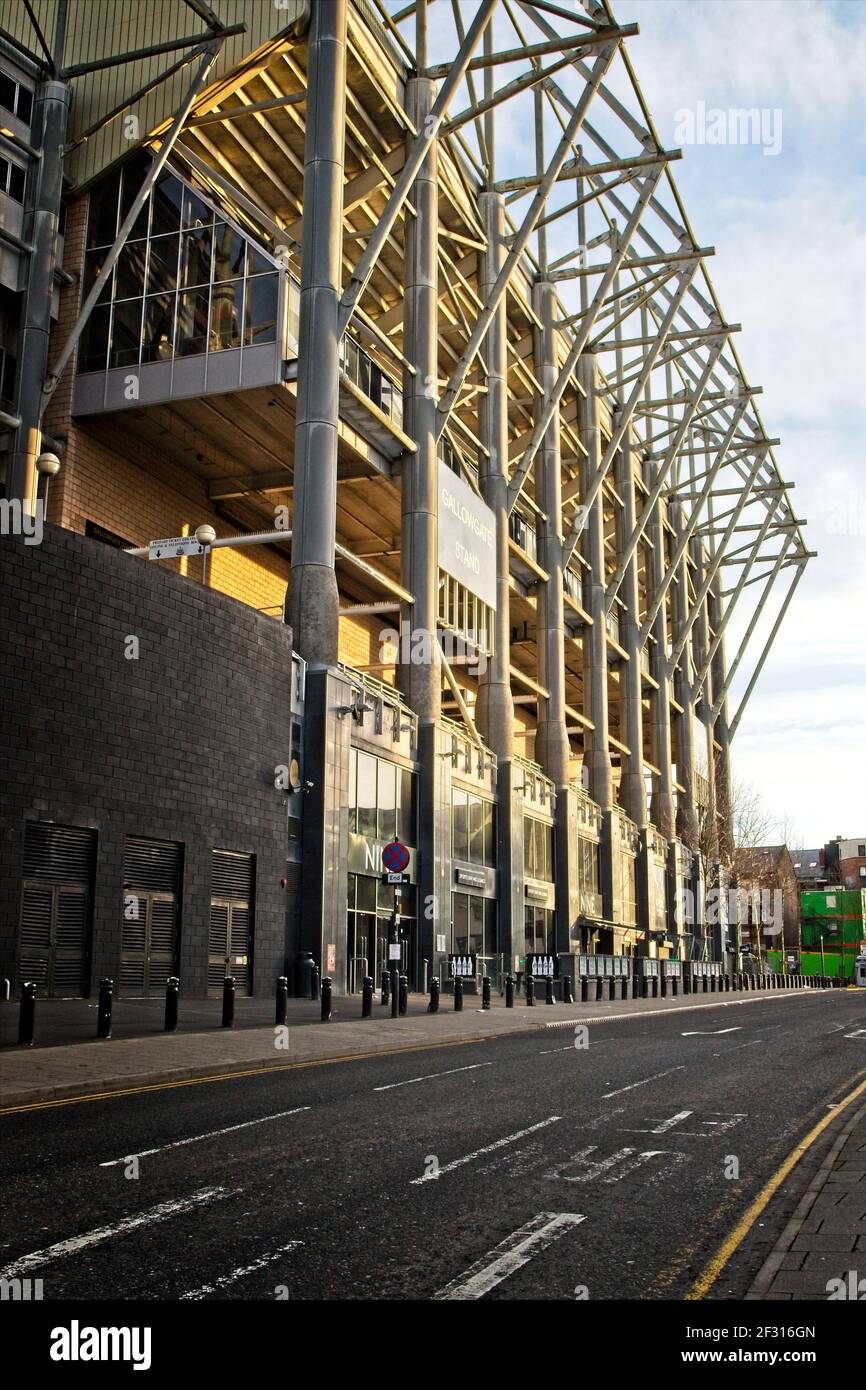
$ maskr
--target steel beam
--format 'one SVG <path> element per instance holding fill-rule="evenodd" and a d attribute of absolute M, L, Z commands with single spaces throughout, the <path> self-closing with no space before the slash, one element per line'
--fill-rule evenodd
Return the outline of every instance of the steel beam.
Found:
<path fill-rule="evenodd" d="M 764 664 L 790 604 L 805 568 L 805 558 L 797 567 L 797 571 L 772 628 L 759 660 L 754 670 L 735 715 L 730 725 L 729 739 L 733 740 L 740 723 L 745 708 L 763 668 Z"/>

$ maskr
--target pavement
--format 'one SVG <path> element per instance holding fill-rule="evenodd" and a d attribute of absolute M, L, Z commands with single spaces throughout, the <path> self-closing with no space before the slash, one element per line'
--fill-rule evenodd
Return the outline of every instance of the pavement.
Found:
<path fill-rule="evenodd" d="M 805 1193 L 793 1191 L 800 1163 L 835 1141 L 864 1102 L 866 993 L 834 990 L 520 1009 L 290 1028 L 290 1061 L 263 1064 L 269 1029 L 123 1040 L 6 1054 L 3 1066 L 58 1067 L 63 1057 L 92 1058 L 117 1081 L 118 1061 L 158 1049 L 162 1067 L 200 1046 L 213 1062 L 244 1064 L 234 1051 L 250 1049 L 245 1071 L 45 1102 L 1 1116 L 6 1199 L 0 1245 L 0 1278 L 33 1277 L 44 1281 L 44 1300 L 581 1300 L 742 1298 L 784 1233 L 773 1215 L 777 1198 L 798 1207 Z M 801 1229 L 805 1234 L 827 1235 L 823 1193 L 862 1185 L 862 1131 L 852 1126 Z M 860 1247 L 850 1245 L 831 1266 L 856 1270 Z M 841 1199 L 837 1222 L 860 1210 Z M 857 1337 L 848 1317 L 841 1318 L 839 1336 Z M 734 1239 L 737 1259 L 715 1267 Z"/>
<path fill-rule="evenodd" d="M 375 1002 L 373 1017 L 362 1021 L 358 996 L 336 999 L 330 1023 L 321 1023 L 319 1003 L 290 999 L 287 1029 L 279 1030 L 271 1022 L 263 1027 L 263 1016 L 273 1020 L 273 1004 L 246 1000 L 245 1026 L 228 1030 L 218 1027 L 219 1009 L 215 1001 L 199 1001 L 211 1024 L 206 1031 L 162 1033 L 162 1013 L 155 1000 L 116 1004 L 112 1039 L 94 1040 L 95 1011 L 89 1015 L 90 1040 L 32 1048 L 7 1048 L 0 1056 L 0 1106 L 4 1109 L 88 1093 L 117 1091 L 204 1076 L 253 1073 L 266 1068 L 284 1069 L 379 1053 L 484 1040 L 537 1029 L 640 1016 L 660 1017 L 669 1012 L 715 1008 L 747 1009 L 760 1000 L 815 997 L 812 991 L 801 989 L 687 995 L 673 998 L 527 1006 L 520 995 L 513 1010 L 494 992 L 491 1009 L 483 1012 L 479 995 L 466 995 L 463 1012 L 454 1012 L 452 999 L 444 995 L 438 1014 L 428 1015 L 426 995 L 410 995 L 408 1015 L 392 1020 L 389 1007 Z M 43 1027 L 54 1040 L 63 1036 L 66 1023 L 50 1021 L 50 1010 L 70 1003 L 80 1010 L 88 1001 L 38 1001 L 37 1032 Z M 4 1004 L 6 1037 L 17 1024 L 16 1004 Z M 133 1034 L 125 1037 L 118 1026 L 124 1012 L 136 1016 L 127 1026 Z M 142 1031 L 141 1019 L 147 1017 L 150 1031 Z"/>

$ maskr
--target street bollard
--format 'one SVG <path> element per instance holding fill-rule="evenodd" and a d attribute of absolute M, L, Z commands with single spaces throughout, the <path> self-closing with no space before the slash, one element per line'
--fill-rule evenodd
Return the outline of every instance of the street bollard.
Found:
<path fill-rule="evenodd" d="M 34 1041 L 35 1017 L 35 1005 L 37 986 L 35 982 L 24 982 L 22 986 L 19 1016 L 18 1039 L 18 1044 L 24 1046 L 32 1046 Z"/>
<path fill-rule="evenodd" d="M 438 978 L 434 976 L 430 981 L 430 998 L 427 1010 L 428 1014 L 433 1014 L 438 1013 L 440 1001 L 440 982 Z"/>
<path fill-rule="evenodd" d="M 671 978 L 671 985 L 672 997 L 678 997 L 678 987 L 679 983 L 678 978 L 675 976 Z"/>
<path fill-rule="evenodd" d="M 582 975 L 580 983 L 580 1000 L 582 1003 L 588 1001 L 589 984 L 588 978 Z"/>
<path fill-rule="evenodd" d="M 571 977 L 567 974 L 563 976 L 563 1003 L 570 1004 L 574 1004 L 574 996 Z"/>
<path fill-rule="evenodd" d="M 620 984 L 620 998 L 624 1001 L 628 999 L 629 995 L 629 989 L 630 981 L 628 976 L 622 976 Z"/>
<path fill-rule="evenodd" d="M 525 1001 L 527 1006 L 535 1006 L 534 978 L 531 973 L 527 972 L 525 979 Z"/>
<path fill-rule="evenodd" d="M 372 1014 L 374 983 L 373 978 L 369 976 L 365 976 L 362 983 L 362 1019 L 370 1018 Z"/>
<path fill-rule="evenodd" d="M 553 977 L 548 976 L 546 980 L 546 992 L 545 1003 L 548 1005 L 553 1005 L 555 1001 L 554 996 L 554 992 Z"/>
<path fill-rule="evenodd" d="M 281 976 L 277 978 L 276 995 L 275 1024 L 285 1026 L 287 1022 L 288 980 L 287 976 Z"/>
<path fill-rule="evenodd" d="M 491 1007 L 491 982 L 489 976 L 484 976 L 482 980 L 482 1010 L 489 1010 Z"/>
<path fill-rule="evenodd" d="M 97 1039 L 107 1039 L 111 1038 L 112 1016 L 113 979 L 104 976 L 99 983 L 98 1005 L 97 1020 Z"/>
<path fill-rule="evenodd" d="M 234 976 L 226 976 L 224 980 L 222 1006 L 222 1027 L 232 1027 L 234 1022 L 235 988 Z"/>
<path fill-rule="evenodd" d="M 406 974 L 400 974 L 398 984 L 398 991 L 399 1015 L 403 1016 L 407 1015 L 408 1009 L 408 980 Z"/>
<path fill-rule="evenodd" d="M 384 1006 L 388 1004 L 390 1000 L 390 977 L 387 970 L 383 968 L 381 980 L 381 998 L 380 1003 Z"/>
<path fill-rule="evenodd" d="M 321 977 L 319 968 L 317 964 L 313 962 L 310 975 L 310 998 L 314 1001 L 318 1000 L 320 995 L 320 983 Z"/>
<path fill-rule="evenodd" d="M 172 976 L 168 978 L 166 988 L 164 1031 L 176 1031 L 178 1024 L 179 990 L 179 977 Z"/>
<path fill-rule="evenodd" d="M 400 1009 L 400 993 L 399 972 L 395 963 L 391 970 L 390 988 L 391 994 L 391 1017 L 395 1018 L 399 1017 Z"/>
<path fill-rule="evenodd" d="M 321 981 L 321 1022 L 330 1021 L 332 1005 L 332 982 L 329 976 L 324 976 Z"/>
<path fill-rule="evenodd" d="M 668 982 L 666 976 L 660 976 L 660 993 L 662 998 L 666 998 L 668 991 Z"/>
<path fill-rule="evenodd" d="M 596 980 L 596 988 L 595 997 L 596 1001 L 601 1001 L 603 997 L 604 982 L 603 978 L 599 977 Z"/>
<path fill-rule="evenodd" d="M 649 998 L 649 978 L 643 975 L 642 980 L 641 994 L 644 999 Z"/>
<path fill-rule="evenodd" d="M 509 973 L 505 978 L 505 1008 L 514 1008 L 514 1002 L 515 984 L 514 977 Z"/>
<path fill-rule="evenodd" d="M 454 1011 L 457 1012 L 463 1011 L 463 982 L 460 977 L 456 977 L 454 981 Z"/>

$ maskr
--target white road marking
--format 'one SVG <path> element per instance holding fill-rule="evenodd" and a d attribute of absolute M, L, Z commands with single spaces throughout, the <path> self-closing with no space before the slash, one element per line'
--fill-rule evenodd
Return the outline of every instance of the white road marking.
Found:
<path fill-rule="evenodd" d="M 470 1065 L 440 1073 L 430 1074 L 400 1082 L 373 1088 L 374 1092 L 380 1092 L 433 1079 L 492 1065 L 491 1061 Z"/>
<path fill-rule="evenodd" d="M 741 1031 L 741 1026 L 715 1030 L 698 1030 L 681 1033 L 681 1036 L 712 1036 L 729 1033 L 736 1031 Z"/>
<path fill-rule="evenodd" d="M 597 1146 L 592 1145 L 574 1154 L 565 1164 L 546 1175 L 548 1179 L 577 1183 L 587 1183 L 598 1179 L 609 1184 L 621 1181 L 654 1158 L 663 1156 L 675 1163 L 684 1159 L 686 1155 L 675 1151 L 653 1150 L 638 1152 L 628 1146 L 603 1159 L 592 1160 L 589 1156 L 596 1151 Z M 584 1164 L 582 1171 L 570 1176 L 564 1170 L 579 1164 Z M 663 1164 L 656 1176 L 670 1164 Z"/>
<path fill-rule="evenodd" d="M 693 1137 L 711 1138 L 732 1128 L 742 1119 L 748 1117 L 746 1112 L 727 1113 L 723 1112 L 708 1112 L 721 1117 L 717 1119 L 700 1119 L 696 1121 L 700 1125 L 711 1126 L 716 1134 L 711 1134 L 701 1130 L 695 1131 L 686 1131 L 680 1130 L 678 1134 Z M 656 1126 L 644 1129 L 627 1127 L 619 1131 L 625 1133 L 644 1133 L 661 1134 L 680 1124 L 696 1112 L 685 1110 L 666 1120 L 659 1122 Z"/>
<path fill-rule="evenodd" d="M 248 1266 L 242 1267 L 227 1274 L 220 1276 L 211 1284 L 205 1284 L 196 1289 L 180 1295 L 180 1300 L 197 1300 L 215 1292 L 219 1289 L 231 1285 L 239 1279 L 251 1274 L 273 1262 L 281 1256 L 301 1246 L 304 1242 L 297 1240 L 293 1240 L 270 1254 L 261 1257 Z"/>
<path fill-rule="evenodd" d="M 510 1135 L 441 1167 L 434 1173 L 426 1173 L 420 1177 L 410 1180 L 410 1185 L 419 1185 L 434 1180 L 482 1156 L 500 1149 L 524 1137 L 559 1121 L 562 1117 L 554 1115 L 547 1119 L 514 1134 Z"/>
<path fill-rule="evenodd" d="M 160 1204 L 135 1216 L 124 1218 L 115 1225 L 97 1228 L 81 1235 L 57 1242 L 48 1247 L 21 1257 L 0 1272 L 0 1279 L 6 1279 L 72 1254 L 118 1235 L 123 1235 L 132 1230 L 179 1215 L 203 1203 L 214 1200 L 220 1200 L 239 1193 L 242 1189 L 228 1190 L 220 1186 L 200 1190 L 188 1197 Z"/>
<path fill-rule="evenodd" d="M 669 1075 L 679 1070 L 685 1069 L 684 1064 L 656 1074 L 648 1078 L 610 1092 L 603 1094 L 602 1099 L 608 1099 L 631 1090 L 642 1086 L 648 1084 L 653 1081 Z"/>
<path fill-rule="evenodd" d="M 492 1289 L 530 1261 L 536 1255 L 586 1219 L 583 1215 L 571 1213 L 541 1213 L 519 1228 L 466 1270 L 464 1274 L 449 1283 L 433 1295 L 433 1300 L 476 1300 L 482 1298 Z"/>
<path fill-rule="evenodd" d="M 555 1053 L 566 1052 L 572 1052 L 580 1049 L 575 1049 L 573 1045 L 569 1044 L 564 1047 L 542 1051 L 537 1054 L 541 1056 L 548 1055 L 554 1055 Z"/>
<path fill-rule="evenodd" d="M 866 1029 L 858 1029 L 851 1033 L 844 1035 L 846 1039 L 853 1039 L 861 1037 L 866 1036 Z"/>
<path fill-rule="evenodd" d="M 660 1134 L 676 1126 L 695 1112 L 688 1110 L 678 1113 L 666 1120 L 659 1122 L 657 1126 L 646 1129 L 640 1129 L 626 1128 L 621 1132 L 638 1133 L 651 1133 Z"/>
<path fill-rule="evenodd" d="M 100 1167 L 118 1166 L 127 1163 L 130 1159 L 148 1156 L 178 1148 L 261 1124 L 287 1117 L 309 1110 L 310 1106 L 301 1106 L 285 1112 L 280 1112 L 206 1133 L 189 1137 L 161 1146 L 125 1156 L 117 1159 L 101 1163 Z"/>

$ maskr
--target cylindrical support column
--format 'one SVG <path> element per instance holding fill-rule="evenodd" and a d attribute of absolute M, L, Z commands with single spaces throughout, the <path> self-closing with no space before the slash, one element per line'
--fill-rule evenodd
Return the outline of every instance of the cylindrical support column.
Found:
<path fill-rule="evenodd" d="M 629 755 L 623 755 L 623 768 L 618 797 L 631 820 L 642 830 L 646 828 L 648 821 L 643 759 L 643 725 L 639 587 L 638 572 L 638 553 L 636 549 L 624 573 L 619 595 L 624 606 L 620 611 L 620 645 L 627 651 L 629 659 L 620 670 L 620 700 L 625 714 L 621 718 L 621 726 L 625 731 L 624 739 L 630 750 Z M 618 549 L 623 550 L 635 528 L 637 520 L 631 426 L 625 432 L 622 445 L 616 456 L 615 473 L 617 491 L 622 501 L 621 524 L 618 540 Z"/>
<path fill-rule="evenodd" d="M 683 713 L 676 715 L 677 747 L 677 779 L 686 790 L 677 797 L 676 833 L 691 850 L 697 850 L 699 841 L 699 823 L 695 796 L 694 767 L 694 699 L 692 684 L 693 671 L 691 638 L 687 638 L 679 666 L 674 678 L 675 694 Z M 675 641 L 680 639 L 685 631 L 689 611 L 688 582 L 689 566 L 686 551 L 678 568 L 676 583 L 671 586 L 671 600 Z M 681 532 L 686 529 L 687 521 L 679 505 L 674 513 L 674 524 Z"/>
<path fill-rule="evenodd" d="M 438 391 L 438 144 L 434 138 L 409 194 L 416 215 L 405 220 L 404 350 L 416 373 L 404 372 L 404 429 L 417 445 L 416 453 L 404 455 L 401 476 L 402 544 L 401 563 L 402 583 L 414 596 L 414 604 L 404 607 L 399 683 L 411 707 L 425 724 L 437 723 L 441 713 L 441 663 L 436 639 L 438 604 L 438 452 L 436 434 L 436 415 Z M 435 100 L 435 82 L 419 76 L 406 83 L 406 100 L 409 117 L 416 130 L 422 129 Z M 408 658 L 423 643 L 425 659 L 421 661 Z"/>
<path fill-rule="evenodd" d="M 725 696 L 713 726 L 714 737 L 719 746 L 714 760 L 715 782 L 718 812 L 720 858 L 723 864 L 728 865 L 732 862 L 734 849 L 730 746 L 727 701 Z M 725 641 L 722 635 L 713 656 L 709 676 L 708 699 L 714 703 L 718 693 L 724 688 L 726 672 Z M 714 632 L 718 632 L 722 624 L 723 608 L 720 593 L 721 583 L 716 578 L 708 596 L 709 616 Z"/>
<path fill-rule="evenodd" d="M 585 556 L 590 569 L 584 571 L 584 604 L 593 620 L 592 628 L 583 630 L 584 687 L 586 712 L 595 727 L 584 734 L 584 764 L 587 770 L 589 793 L 603 811 L 609 811 L 613 802 L 611 764 L 609 748 L 608 685 L 607 681 L 606 578 L 602 492 L 598 493 L 587 517 L 582 518 L 585 535 Z M 582 464 L 582 493 L 584 497 L 598 471 L 602 456 L 597 409 L 597 381 L 595 356 L 584 355 L 578 365 L 578 380 L 585 394 L 578 398 L 580 433 L 588 454 Z M 610 907 L 605 903 L 605 912 L 610 916 Z"/>
<path fill-rule="evenodd" d="M 666 604 L 662 603 L 653 626 L 654 643 L 651 656 L 651 671 L 659 687 L 650 694 L 653 757 L 660 774 L 654 778 L 651 805 L 651 821 L 668 841 L 675 837 L 675 811 L 673 793 L 671 734 L 670 727 L 670 683 L 667 672 L 668 630 Z M 661 586 L 667 571 L 666 542 L 662 502 L 660 498 L 652 510 L 648 531 L 651 546 L 648 559 L 650 592 L 654 595 Z M 652 467 L 648 462 L 645 466 L 645 484 L 651 488 L 657 479 Z"/>
<path fill-rule="evenodd" d="M 342 279 L 347 0 L 313 0 L 308 37 L 308 65 L 296 429 L 295 434 L 292 566 L 287 608 L 297 649 L 313 669 L 337 665 L 339 604 L 335 565 L 339 372 L 338 309 Z"/>
<path fill-rule="evenodd" d="M 493 620 L 493 652 L 481 674 L 476 709 L 477 728 L 498 758 L 511 759 L 514 749 L 514 709 L 510 680 L 508 478 L 508 411 L 506 294 L 502 296 L 493 316 L 482 348 L 487 388 L 480 411 L 480 435 L 488 454 L 481 453 L 479 461 L 479 484 L 485 502 L 494 512 L 496 523 L 496 610 Z M 504 195 L 486 192 L 479 194 L 479 207 L 487 238 L 487 250 L 479 254 L 480 272 L 479 294 L 483 303 L 489 298 L 507 254 Z"/>
<path fill-rule="evenodd" d="M 32 138 L 42 157 L 33 163 L 27 180 L 28 202 L 32 209 L 29 237 L 33 250 L 28 258 L 26 288 L 22 304 L 22 319 L 18 342 L 14 404 L 21 422 L 13 434 L 8 467 L 5 497 L 21 501 L 23 513 L 34 516 L 38 478 L 35 463 L 41 451 L 42 394 L 46 376 L 62 187 L 64 153 L 72 91 L 67 83 L 52 79 L 41 84 L 35 93 Z M 58 45 L 62 50 L 62 35 L 58 34 Z"/>

